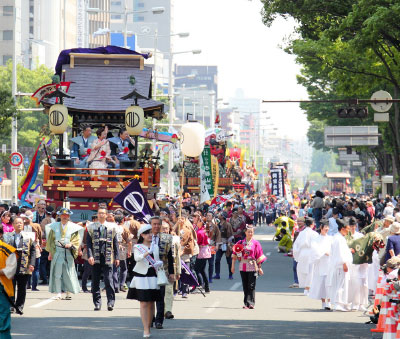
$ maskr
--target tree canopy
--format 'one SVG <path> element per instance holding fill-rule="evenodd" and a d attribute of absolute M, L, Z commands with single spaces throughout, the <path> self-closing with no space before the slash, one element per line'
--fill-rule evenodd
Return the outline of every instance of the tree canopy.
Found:
<path fill-rule="evenodd" d="M 369 99 L 375 90 L 384 89 L 391 93 L 394 98 L 399 98 L 400 52 L 400 25 L 398 21 L 400 14 L 400 2 L 396 0 L 332 0 L 328 1 L 312 0 L 261 0 L 263 4 L 263 21 L 268 27 L 279 16 L 286 18 L 291 16 L 296 20 L 295 37 L 291 39 L 286 47 L 286 51 L 295 55 L 297 61 L 302 67 L 301 73 L 298 77 L 298 82 L 306 88 L 311 99 L 346 99 L 350 98 Z M 339 119 L 336 114 L 337 104 L 328 103 L 326 104 L 303 104 L 302 107 L 305 111 L 310 122 L 308 137 L 313 146 L 318 149 L 324 149 L 323 140 L 323 130 L 326 125 L 373 125 L 373 114 L 361 121 L 357 119 Z M 374 149 L 368 149 L 369 153 L 379 159 L 382 155 L 382 146 L 387 154 L 391 154 L 399 175 L 400 171 L 400 121 L 398 104 L 394 104 L 390 112 L 390 123 L 379 123 L 379 130 L 382 135 L 381 145 Z"/>

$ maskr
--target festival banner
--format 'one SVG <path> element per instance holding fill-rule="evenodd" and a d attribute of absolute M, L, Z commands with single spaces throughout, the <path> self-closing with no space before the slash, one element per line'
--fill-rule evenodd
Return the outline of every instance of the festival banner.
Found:
<path fill-rule="evenodd" d="M 27 195 L 34 184 L 36 180 L 39 171 L 40 155 L 39 150 L 41 145 L 45 138 L 43 138 L 40 142 L 33 157 L 26 174 L 21 181 L 19 188 L 18 198 L 21 202 L 22 205 L 25 205 L 30 206 L 30 205 L 26 200 Z"/>
<path fill-rule="evenodd" d="M 218 160 L 216 156 L 211 156 L 211 160 L 212 176 L 214 187 L 213 186 L 214 193 L 213 197 L 215 197 L 218 195 L 219 177 L 219 165 Z"/>
<path fill-rule="evenodd" d="M 219 195 L 214 198 L 211 202 L 210 206 L 218 205 L 223 204 L 234 196 L 234 194 L 230 194 L 232 195 Z"/>
<path fill-rule="evenodd" d="M 56 91 L 57 88 L 61 88 L 66 94 L 68 92 L 71 82 L 61 82 L 58 84 L 56 83 L 52 84 L 48 84 L 41 87 L 37 90 L 35 92 L 31 97 L 36 101 L 36 105 L 39 106 L 40 102 L 48 95 Z"/>
<path fill-rule="evenodd" d="M 271 194 L 277 197 L 284 197 L 284 186 L 283 169 L 279 168 L 271 168 L 270 172 L 271 180 Z"/>
<path fill-rule="evenodd" d="M 143 221 L 150 224 L 150 219 L 154 214 L 150 207 L 143 191 L 140 185 L 140 183 L 137 179 L 133 179 L 131 183 L 121 192 L 116 196 L 115 196 L 113 200 L 123 207 L 123 208 L 134 216 L 136 220 Z"/>
<path fill-rule="evenodd" d="M 210 200 L 214 194 L 212 177 L 211 168 L 211 152 L 209 146 L 205 146 L 203 151 L 200 157 L 199 156 L 200 172 L 200 203 Z"/>

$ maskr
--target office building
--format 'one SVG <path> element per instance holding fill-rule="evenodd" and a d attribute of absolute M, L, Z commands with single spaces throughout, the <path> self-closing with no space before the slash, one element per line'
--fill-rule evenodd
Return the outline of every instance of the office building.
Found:
<path fill-rule="evenodd" d="M 217 66 L 205 66 L 189 65 L 187 66 L 175 65 L 174 78 L 175 76 L 174 85 L 175 91 L 179 93 L 175 99 L 176 118 L 181 121 L 185 117 L 187 113 L 191 113 L 198 120 L 205 123 L 205 127 L 212 127 L 215 120 L 218 94 L 218 70 Z"/>
<path fill-rule="evenodd" d="M 110 0 L 89 0 L 88 7 L 99 9 L 99 13 L 91 14 L 86 13 L 85 0 L 0 0 L 0 65 L 4 65 L 12 58 L 14 38 L 16 38 L 17 63 L 21 63 L 27 68 L 34 68 L 37 64 L 43 64 L 52 69 L 55 65 L 60 50 L 86 46 L 93 47 L 103 46 L 109 44 L 109 35 L 93 37 L 93 33 L 100 28 L 106 28 L 110 26 L 109 13 L 103 13 L 110 10 Z M 14 31 L 14 5 L 17 9 L 17 24 Z"/>

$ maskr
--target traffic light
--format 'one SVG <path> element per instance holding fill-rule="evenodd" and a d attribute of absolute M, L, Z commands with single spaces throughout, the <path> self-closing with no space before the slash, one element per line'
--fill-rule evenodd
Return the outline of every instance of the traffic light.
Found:
<path fill-rule="evenodd" d="M 339 119 L 340 118 L 361 118 L 359 119 L 366 118 L 368 115 L 368 107 L 350 107 L 346 108 L 342 108 L 337 111 Z"/>

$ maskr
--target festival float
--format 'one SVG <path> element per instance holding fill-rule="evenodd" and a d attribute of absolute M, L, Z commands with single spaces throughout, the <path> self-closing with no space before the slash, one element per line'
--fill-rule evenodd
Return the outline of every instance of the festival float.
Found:
<path fill-rule="evenodd" d="M 51 84 L 44 85 L 34 93 L 33 98 L 45 108 L 45 112 L 49 117 L 49 125 L 51 133 L 59 137 L 59 150 L 51 154 L 50 150 L 44 145 L 47 158 L 44 167 L 43 187 L 47 194 L 48 202 L 59 208 L 68 201 L 72 210 L 96 210 L 100 199 L 111 200 L 129 184 L 132 179 L 137 179 L 148 200 L 155 198 L 160 189 L 160 174 L 159 159 L 146 144 L 139 152 L 139 139 L 154 139 L 160 142 L 173 143 L 177 141 L 177 135 L 144 128 L 145 119 L 154 119 L 161 120 L 164 116 L 164 104 L 151 98 L 152 88 L 152 68 L 144 65 L 144 60 L 151 56 L 114 46 L 108 46 L 94 49 L 77 49 L 65 50 L 60 53 L 56 67 L 56 73 Z M 129 160 L 120 161 L 119 168 L 107 168 L 108 174 L 100 176 L 95 168 L 76 168 L 69 154 L 64 153 L 63 142 L 68 126 L 72 129 L 72 139 L 76 138 L 89 125 L 94 133 L 98 127 L 108 126 L 109 139 L 118 136 L 119 128 L 125 128 L 134 140 L 134 145 L 124 148 Z M 119 205 L 110 203 L 110 209 Z M 68 120 L 73 121 L 70 127 Z"/>

